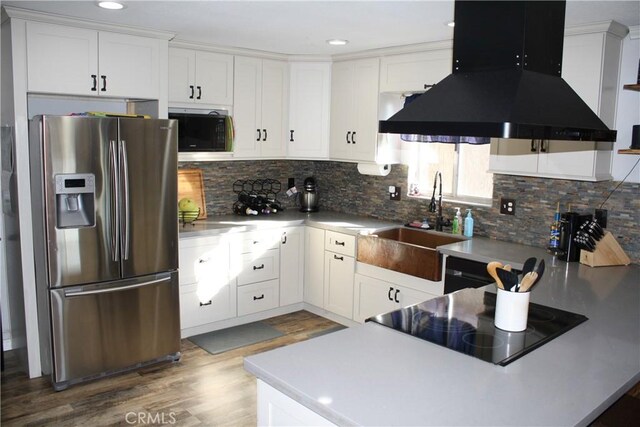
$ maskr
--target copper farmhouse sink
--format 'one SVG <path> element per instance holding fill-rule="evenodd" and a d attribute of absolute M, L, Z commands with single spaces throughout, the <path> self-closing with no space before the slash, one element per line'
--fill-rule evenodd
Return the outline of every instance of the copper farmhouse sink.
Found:
<path fill-rule="evenodd" d="M 442 255 L 435 249 L 440 246 L 461 241 L 465 239 L 444 234 L 399 227 L 377 232 L 373 234 L 358 236 L 357 260 L 364 263 L 422 278 L 433 281 L 440 281 L 442 277 Z"/>

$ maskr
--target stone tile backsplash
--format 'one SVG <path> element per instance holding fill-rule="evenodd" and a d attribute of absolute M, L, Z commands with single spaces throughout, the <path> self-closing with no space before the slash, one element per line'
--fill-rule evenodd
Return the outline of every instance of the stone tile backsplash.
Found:
<path fill-rule="evenodd" d="M 231 214 L 236 195 L 233 191 L 233 183 L 237 180 L 273 178 L 280 181 L 283 187 L 277 197 L 285 207 L 292 209 L 296 207 L 296 200 L 285 195 L 288 177 L 294 177 L 298 189 L 302 189 L 302 183 L 307 176 L 316 176 L 320 209 L 355 214 L 403 223 L 426 217 L 432 224 L 436 215 L 428 212 L 429 200 L 407 197 L 407 166 L 393 164 L 390 174 L 385 177 L 361 175 L 355 163 L 323 161 L 266 160 L 262 161 L 233 161 L 180 163 L 181 168 L 203 168 L 208 215 Z M 592 213 L 598 208 L 618 183 L 608 181 L 595 183 L 589 182 L 500 175 L 494 175 L 494 194 L 492 206 L 474 206 L 443 201 L 443 215 L 452 219 L 456 207 L 461 207 L 463 214 L 466 208 L 471 208 L 475 219 L 474 234 L 500 240 L 541 247 L 545 247 L 548 241 L 549 227 L 554 215 L 556 205 L 559 201 L 561 212 L 566 212 L 571 204 L 571 211 L 582 213 Z M 640 262 L 640 183 L 623 183 L 610 197 L 602 208 L 608 210 L 608 230 L 613 234 L 634 263 Z M 499 214 L 500 197 L 516 199 L 516 213 L 512 216 Z M 391 185 L 401 186 L 401 201 L 389 201 L 388 189 Z"/>

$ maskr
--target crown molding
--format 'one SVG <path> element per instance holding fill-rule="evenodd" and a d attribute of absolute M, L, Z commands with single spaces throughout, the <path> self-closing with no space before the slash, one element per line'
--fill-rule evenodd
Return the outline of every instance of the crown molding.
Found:
<path fill-rule="evenodd" d="M 39 12 L 8 6 L 2 6 L 6 14 L 9 18 L 63 25 L 73 27 L 78 27 L 103 31 L 107 31 L 159 39 L 166 40 L 170 40 L 175 37 L 175 33 L 163 31 L 107 23 L 103 22 L 69 17 L 61 15 L 49 13 Z"/>
<path fill-rule="evenodd" d="M 331 58 L 335 61 L 376 57 L 382 57 L 391 55 L 415 53 L 420 52 L 435 50 L 451 49 L 453 46 L 453 40 L 441 40 L 443 41 L 426 42 L 407 45 L 381 48 L 366 50 L 364 51 L 332 55 Z"/>
<path fill-rule="evenodd" d="M 237 47 L 223 46 L 194 41 L 182 40 L 178 40 L 174 39 L 169 42 L 169 47 L 182 48 L 206 51 L 216 53 L 220 53 L 234 55 L 241 55 L 255 57 L 265 59 L 282 60 L 286 60 L 291 56 L 284 54 Z"/>
<path fill-rule="evenodd" d="M 631 39 L 639 39 L 640 37 L 640 26 L 633 26 L 629 28 L 629 34 Z"/>
<path fill-rule="evenodd" d="M 605 21 L 595 22 L 578 26 L 565 28 L 565 36 L 570 35 L 576 35 L 594 33 L 601 33 L 606 32 L 623 39 L 629 32 L 629 28 L 624 25 L 612 20 L 610 21 Z"/>

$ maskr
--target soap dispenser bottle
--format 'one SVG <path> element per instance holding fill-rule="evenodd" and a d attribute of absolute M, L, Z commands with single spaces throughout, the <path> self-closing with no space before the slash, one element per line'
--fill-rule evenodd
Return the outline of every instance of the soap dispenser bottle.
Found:
<path fill-rule="evenodd" d="M 455 208 L 456 212 L 455 216 L 453 220 L 452 233 L 455 234 L 462 234 L 462 219 L 461 215 L 460 208 Z"/>
<path fill-rule="evenodd" d="M 468 237 L 472 237 L 473 236 L 473 232 L 474 220 L 471 214 L 471 209 L 466 209 L 467 211 L 467 215 L 464 221 L 464 235 Z"/>

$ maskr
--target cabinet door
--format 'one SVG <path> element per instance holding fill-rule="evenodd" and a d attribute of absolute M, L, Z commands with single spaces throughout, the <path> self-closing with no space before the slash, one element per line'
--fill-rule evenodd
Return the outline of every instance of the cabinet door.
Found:
<path fill-rule="evenodd" d="M 386 56 L 381 59 L 380 92 L 420 92 L 427 89 L 426 85 L 432 85 L 437 83 L 446 77 L 451 74 L 452 54 L 451 49 L 443 49 L 416 53 Z"/>
<path fill-rule="evenodd" d="M 378 142 L 378 105 L 379 83 L 379 59 L 374 58 L 355 61 L 354 76 L 355 97 L 354 108 L 354 124 L 353 133 L 351 139 L 351 154 L 348 156 L 353 160 L 368 162 L 375 162 L 376 158 Z"/>
<path fill-rule="evenodd" d="M 285 306 L 303 301 L 304 281 L 304 228 L 301 227 L 283 229 L 280 247 L 280 306 Z"/>
<path fill-rule="evenodd" d="M 260 153 L 261 157 L 275 157 L 280 158 L 284 155 L 285 147 L 285 138 L 286 124 L 288 117 L 288 66 L 284 61 L 263 60 L 262 67 L 262 87 L 261 110 L 261 119 L 262 139 L 260 145 Z"/>
<path fill-rule="evenodd" d="M 573 35 L 564 37 L 564 42 L 562 68 L 562 76 L 565 80 L 591 109 L 597 114 L 599 114 L 600 97 L 601 88 L 601 68 L 603 41 L 603 35 L 598 33 Z"/>
<path fill-rule="evenodd" d="M 233 101 L 233 56 L 231 55 L 197 51 L 195 56 L 196 60 L 195 79 L 195 101 L 198 103 L 214 105 L 232 105 Z"/>
<path fill-rule="evenodd" d="M 511 173 L 515 174 L 519 173 L 528 174 L 536 174 L 538 169 L 538 142 L 533 143 L 529 140 L 511 139 L 492 139 L 490 150 L 490 162 L 489 166 L 490 172 L 499 173 Z"/>
<path fill-rule="evenodd" d="M 29 92 L 37 92 L 82 95 L 98 95 L 98 33 L 93 30 L 74 28 L 36 22 L 26 22 L 27 38 L 27 55 L 28 67 L 27 76 Z"/>
<path fill-rule="evenodd" d="M 168 42 L 151 38 L 105 32 L 99 32 L 99 93 L 102 95 L 122 97 L 135 97 L 151 99 L 158 99 L 160 95 L 160 44 Z"/>
<path fill-rule="evenodd" d="M 542 175 L 561 177 L 565 176 L 574 179 L 582 179 L 591 181 L 607 179 L 611 178 L 610 172 L 611 150 L 597 150 L 596 143 L 589 141 L 552 141 L 544 141 L 544 153 L 541 148 L 538 163 L 538 173 Z M 597 169 L 599 165 L 602 165 L 601 171 Z"/>
<path fill-rule="evenodd" d="M 287 149 L 287 157 L 295 158 L 328 159 L 329 133 L 330 96 L 331 67 L 330 63 L 319 63 L 303 62 L 290 64 L 290 93 L 289 116 L 289 129 Z"/>
<path fill-rule="evenodd" d="M 411 305 L 417 304 L 437 297 L 438 296 L 426 292 L 418 291 L 413 289 L 395 285 L 394 290 L 392 297 L 394 301 L 395 305 L 394 309 L 402 308 L 407 307 Z"/>
<path fill-rule="evenodd" d="M 169 82 L 168 98 L 169 102 L 178 103 L 193 103 L 195 96 L 195 51 L 186 49 L 174 48 L 170 48 L 168 56 L 169 60 L 168 74 Z"/>
<path fill-rule="evenodd" d="M 257 157 L 259 153 L 259 145 L 262 139 L 262 133 L 257 131 L 261 123 L 260 113 L 262 104 L 261 97 L 261 60 L 254 58 L 235 56 L 233 96 L 234 100 L 234 122 L 235 132 L 233 152 L 235 157 Z"/>
<path fill-rule="evenodd" d="M 356 298 L 354 302 L 354 320 L 360 322 L 364 322 L 367 318 L 394 310 L 395 304 L 393 300 L 394 294 L 394 288 L 392 284 L 380 280 L 357 274 L 356 273 L 354 285 Z"/>
<path fill-rule="evenodd" d="M 331 312 L 350 319 L 353 317 L 353 287 L 355 268 L 355 259 L 352 257 L 328 251 L 325 251 L 324 295 L 325 309 Z"/>
<path fill-rule="evenodd" d="M 352 133 L 355 128 L 353 108 L 355 90 L 353 82 L 354 65 L 349 61 L 333 63 L 332 68 L 331 98 L 330 133 L 330 155 L 331 159 L 348 159 L 351 152 L 351 139 Z"/>
<path fill-rule="evenodd" d="M 324 242 L 325 234 L 324 230 L 310 227 L 305 227 L 305 244 L 304 285 L 304 302 L 308 303 L 321 308 L 324 306 L 324 263 L 325 259 Z"/>

